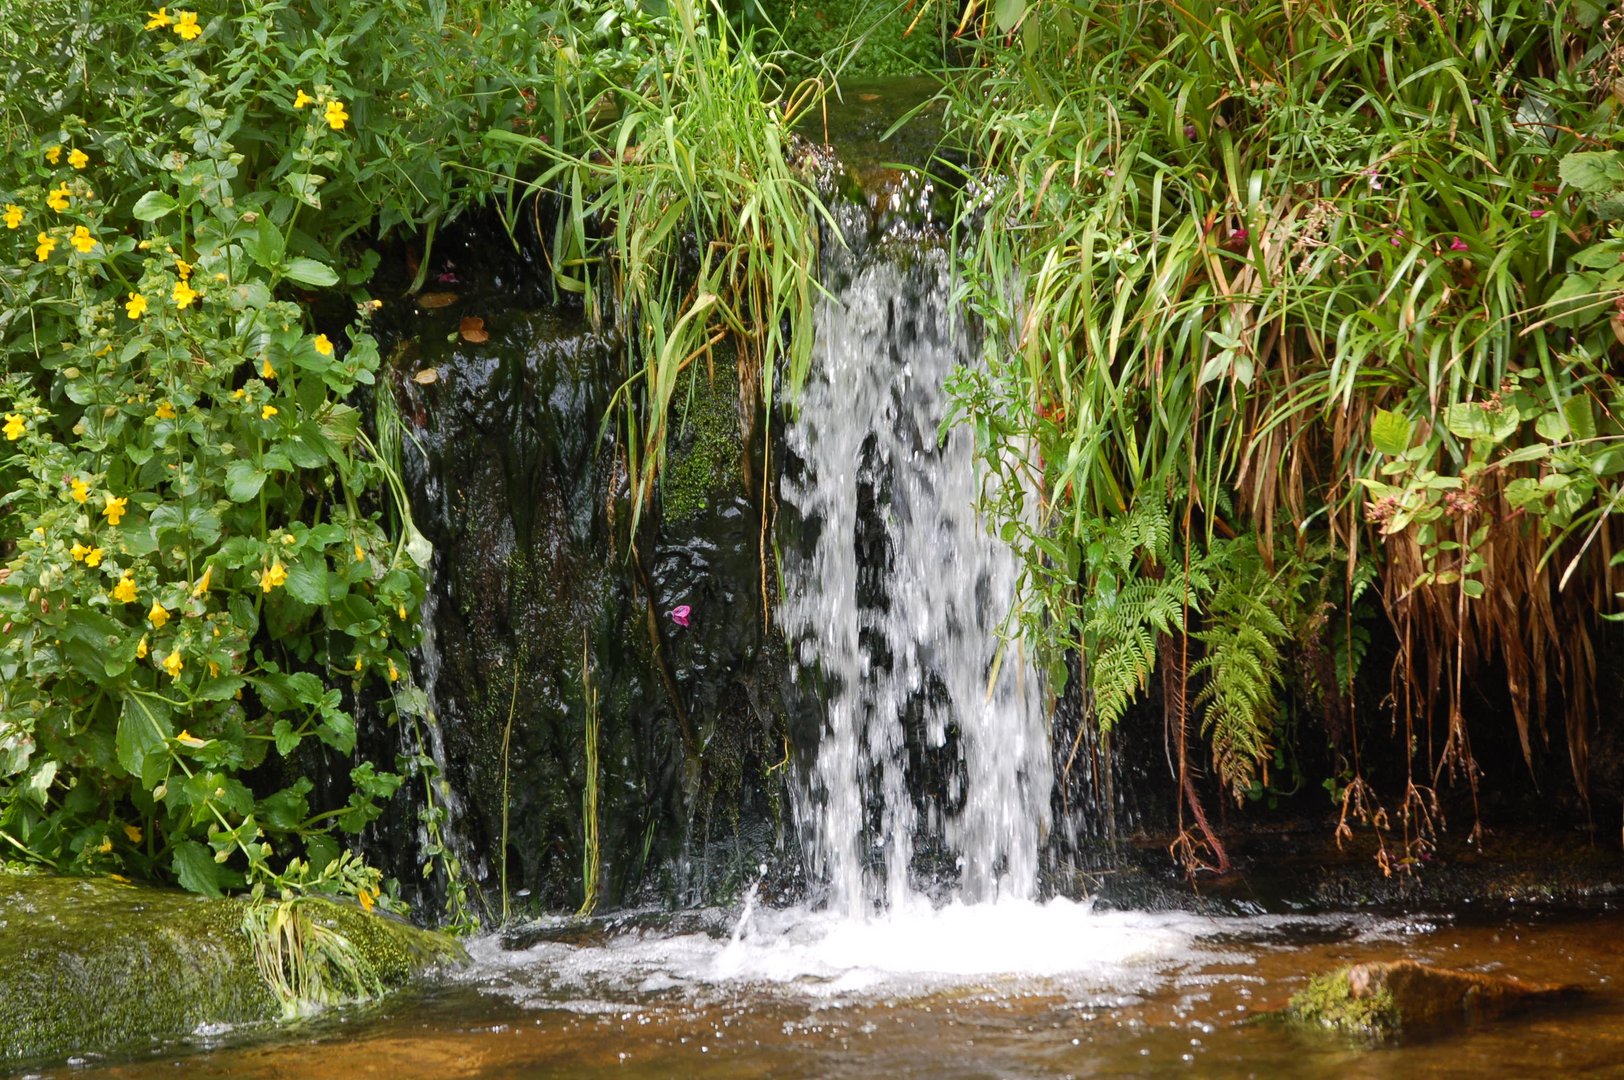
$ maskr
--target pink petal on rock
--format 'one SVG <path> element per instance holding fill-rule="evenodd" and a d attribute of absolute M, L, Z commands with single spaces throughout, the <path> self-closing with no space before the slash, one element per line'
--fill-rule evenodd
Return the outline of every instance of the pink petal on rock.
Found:
<path fill-rule="evenodd" d="M 691 610 L 690 605 L 679 605 L 671 610 L 669 614 L 672 620 L 676 625 L 685 627 L 689 625 Z"/>

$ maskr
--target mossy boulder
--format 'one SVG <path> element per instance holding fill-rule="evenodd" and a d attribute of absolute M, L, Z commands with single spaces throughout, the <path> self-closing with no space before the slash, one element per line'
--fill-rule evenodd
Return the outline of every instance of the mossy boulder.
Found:
<path fill-rule="evenodd" d="M 1291 999 L 1283 1015 L 1293 1022 L 1383 1041 L 1402 1033 L 1415 1036 L 1503 1014 L 1539 1001 L 1578 993 L 1575 988 L 1555 984 L 1527 982 L 1510 977 L 1438 968 L 1408 960 L 1359 964 L 1315 977 Z"/>
<path fill-rule="evenodd" d="M 0 873 L 0 1061 L 48 1060 L 86 1052 L 135 1051 L 206 1026 L 250 1024 L 277 1020 L 293 1006 L 264 978 L 254 942 L 244 926 L 252 904 L 242 899 L 216 899 L 113 880 L 17 874 Z M 326 943 L 341 940 L 354 965 L 347 978 L 329 980 L 328 987 L 363 986 L 377 990 L 400 987 L 431 968 L 464 960 L 462 949 L 449 939 L 346 904 L 307 898 L 297 903 L 302 926 L 318 926 Z"/>

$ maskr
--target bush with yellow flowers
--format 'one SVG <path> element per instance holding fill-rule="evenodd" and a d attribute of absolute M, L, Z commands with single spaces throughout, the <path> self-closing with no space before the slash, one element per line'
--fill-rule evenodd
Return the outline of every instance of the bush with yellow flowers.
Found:
<path fill-rule="evenodd" d="M 378 897 L 379 874 L 342 850 L 401 783 L 394 762 L 356 761 L 356 700 L 366 689 L 395 690 L 414 636 L 426 547 L 405 516 L 383 514 L 399 488 L 369 437 L 354 392 L 379 370 L 365 285 L 377 258 L 344 238 L 399 222 L 424 227 L 482 190 L 442 184 L 441 157 L 529 101 L 495 92 L 456 25 L 403 2 L 347 5 L 234 3 L 213 12 L 112 2 L 90 8 L 42 0 L 30 26 L 0 29 L 0 82 L 9 89 L 0 139 L 0 636 L 0 854 L 74 872 L 122 872 L 210 894 L 233 888 L 308 889 Z M 350 781 L 326 806 L 302 770 L 323 753 Z M 355 317 L 319 329 L 305 303 L 323 290 L 338 293 Z M 391 83 L 387 71 L 416 40 L 430 63 Z M 541 35 L 521 19 L 506 23 L 507 40 L 533 52 Z"/>

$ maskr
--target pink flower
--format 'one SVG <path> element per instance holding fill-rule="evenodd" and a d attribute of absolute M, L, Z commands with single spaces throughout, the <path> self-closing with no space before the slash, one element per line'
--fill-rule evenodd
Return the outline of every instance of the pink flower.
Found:
<path fill-rule="evenodd" d="M 1469 250 L 1469 245 L 1458 236 L 1452 239 L 1449 250 L 1458 252 Z"/>
<path fill-rule="evenodd" d="M 687 627 L 690 621 L 691 607 L 685 604 L 673 608 L 669 613 L 672 620 L 677 626 Z"/>
<path fill-rule="evenodd" d="M 1395 235 L 1390 238 L 1390 244 L 1395 247 L 1401 246 L 1405 235 L 1403 230 L 1397 230 Z"/>
<path fill-rule="evenodd" d="M 1530 212 L 1530 217 L 1537 219 L 1542 217 L 1548 212 L 1543 209 L 1535 209 Z"/>

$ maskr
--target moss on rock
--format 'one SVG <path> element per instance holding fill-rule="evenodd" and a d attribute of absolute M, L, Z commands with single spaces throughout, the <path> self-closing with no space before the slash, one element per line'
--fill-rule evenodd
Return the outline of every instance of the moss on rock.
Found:
<path fill-rule="evenodd" d="M 0 1061 L 45 1060 L 88 1051 L 133 1050 L 210 1025 L 238 1025 L 278 1019 L 285 1006 L 262 976 L 251 937 L 243 928 L 251 903 L 240 899 L 219 900 L 108 879 L 82 879 L 0 872 L 0 1057 Z M 399 987 L 432 966 L 458 961 L 464 954 L 450 939 L 339 903 L 309 898 L 298 902 L 303 916 L 345 937 L 364 966 L 368 982 L 383 989 Z"/>
<path fill-rule="evenodd" d="M 713 493 L 737 491 L 740 481 L 741 432 L 739 418 L 737 370 L 732 359 L 723 359 L 720 349 L 713 364 L 695 363 L 679 388 L 673 415 L 672 437 L 668 443 L 666 465 L 661 476 L 661 505 L 663 521 L 668 524 L 684 524 L 695 520 L 711 503 Z"/>
<path fill-rule="evenodd" d="M 1361 963 L 1314 978 L 1290 1000 L 1284 1014 L 1291 1020 L 1308 1025 L 1329 1028 L 1381 1042 L 1400 1033 L 1413 1034 L 1495 1016 L 1540 1000 L 1576 994 L 1575 988 L 1554 984 L 1532 983 L 1505 976 L 1438 968 L 1408 960 Z"/>

